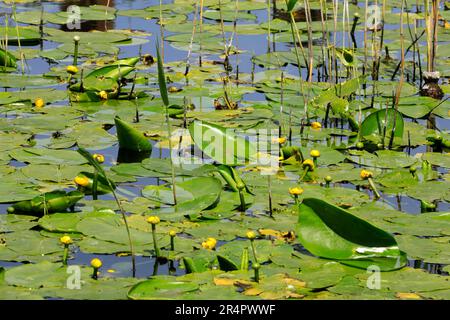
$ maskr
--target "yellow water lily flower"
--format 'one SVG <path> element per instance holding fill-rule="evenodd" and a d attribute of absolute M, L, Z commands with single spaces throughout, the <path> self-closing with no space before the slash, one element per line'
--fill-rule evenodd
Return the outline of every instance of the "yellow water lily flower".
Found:
<path fill-rule="evenodd" d="M 312 122 L 311 124 L 311 128 L 314 129 L 320 129 L 322 126 L 320 122 Z"/>
<path fill-rule="evenodd" d="M 160 218 L 157 216 L 151 216 L 147 218 L 147 222 L 153 225 L 155 225 L 159 223 L 160 223 Z"/>
<path fill-rule="evenodd" d="M 254 240 L 256 237 L 256 233 L 253 231 L 249 231 L 246 233 L 246 237 L 250 240 Z"/>
<path fill-rule="evenodd" d="M 169 236 L 171 237 L 175 237 L 177 234 L 178 233 L 174 230 L 170 230 L 169 232 Z"/>
<path fill-rule="evenodd" d="M 45 101 L 41 98 L 37 98 L 34 102 L 35 107 L 37 108 L 41 108 L 45 106 Z"/>
<path fill-rule="evenodd" d="M 76 184 L 83 187 L 87 187 L 89 184 L 90 183 L 88 178 L 80 176 L 76 176 L 74 180 L 75 184 Z"/>
<path fill-rule="evenodd" d="M 202 243 L 202 247 L 209 250 L 213 250 L 216 247 L 217 241 L 215 238 L 209 237 L 211 238 L 207 238 L 207 240 L 203 242 Z"/>
<path fill-rule="evenodd" d="M 361 179 L 365 180 L 373 177 L 373 172 L 366 170 L 363 169 L 360 173 L 360 175 Z"/>
<path fill-rule="evenodd" d="M 304 169 L 309 168 L 309 170 L 313 171 L 315 167 L 313 160 L 309 159 L 308 159 L 304 160 L 304 161 L 302 165 Z"/>
<path fill-rule="evenodd" d="M 311 150 L 310 155 L 311 157 L 316 158 L 320 157 L 320 151 L 318 150 Z"/>
<path fill-rule="evenodd" d="M 108 100 L 108 93 L 105 91 L 100 91 L 98 95 L 99 95 L 99 97 L 103 100 Z"/>
<path fill-rule="evenodd" d="M 287 138 L 285 137 L 281 137 L 277 138 L 275 138 L 271 141 L 274 143 L 283 144 L 287 141 Z"/>
<path fill-rule="evenodd" d="M 64 244 L 64 245 L 68 245 L 74 242 L 72 241 L 71 237 L 66 235 L 67 236 L 64 236 L 60 238 L 60 242 Z"/>
<path fill-rule="evenodd" d="M 289 193 L 294 196 L 298 196 L 302 194 L 305 191 L 301 188 L 299 187 L 295 187 L 293 188 L 289 188 Z"/>
<path fill-rule="evenodd" d="M 102 261 L 100 259 L 96 258 L 95 258 L 91 260 L 91 265 L 94 269 L 98 269 L 101 268 L 102 264 Z"/>
<path fill-rule="evenodd" d="M 94 154 L 93 157 L 98 163 L 103 163 L 105 160 L 104 156 L 101 154 Z"/>
<path fill-rule="evenodd" d="M 76 66 L 70 65 L 69 66 L 68 65 L 66 69 L 67 73 L 68 73 L 72 75 L 77 74 L 79 70 L 78 69 Z"/>

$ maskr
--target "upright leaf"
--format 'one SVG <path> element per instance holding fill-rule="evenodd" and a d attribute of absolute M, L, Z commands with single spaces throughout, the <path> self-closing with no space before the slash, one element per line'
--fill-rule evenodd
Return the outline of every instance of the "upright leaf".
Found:
<path fill-rule="evenodd" d="M 299 0 L 289 0 L 287 3 L 287 11 L 290 12 L 293 10 L 298 1 Z"/>
<path fill-rule="evenodd" d="M 167 88 L 165 75 L 163 65 L 162 59 L 160 53 L 159 43 L 158 42 L 156 46 L 157 56 L 158 75 L 158 79 L 161 97 L 165 106 L 168 107 L 169 105 L 169 101 Z"/>
<path fill-rule="evenodd" d="M 402 139 L 404 130 L 404 120 L 400 112 L 397 112 L 393 109 L 384 109 L 375 112 L 371 114 L 362 122 L 359 133 L 359 138 L 370 141 L 374 143 L 383 143 L 383 136 L 386 144 L 388 142 L 394 129 L 394 139 Z"/>
<path fill-rule="evenodd" d="M 194 121 L 189 126 L 189 132 L 196 145 L 207 155 L 219 163 L 232 166 L 235 166 L 246 163 L 256 159 L 257 153 L 256 146 L 242 137 L 238 136 L 233 130 L 225 128 L 215 124 L 199 121 Z"/>
<path fill-rule="evenodd" d="M 305 248 L 313 254 L 324 258 L 340 260 L 340 262 L 362 268 L 366 268 L 370 265 L 377 264 L 381 270 L 391 270 L 400 268 L 405 265 L 406 260 L 403 252 L 401 252 L 394 237 L 390 234 L 353 215 L 347 211 L 322 200 L 311 198 L 306 198 L 299 206 L 299 214 L 297 230 L 299 240 Z"/>
<path fill-rule="evenodd" d="M 0 67 L 10 67 L 15 68 L 17 67 L 16 58 L 9 52 L 5 50 L 0 48 Z"/>
<path fill-rule="evenodd" d="M 144 134 L 131 126 L 131 125 L 117 117 L 114 118 L 119 142 L 119 148 L 137 152 L 148 152 L 152 150 L 152 145 L 144 135 Z"/>

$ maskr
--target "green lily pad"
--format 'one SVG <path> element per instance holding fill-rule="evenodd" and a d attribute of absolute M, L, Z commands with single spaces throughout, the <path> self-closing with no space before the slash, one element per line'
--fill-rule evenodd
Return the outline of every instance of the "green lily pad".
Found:
<path fill-rule="evenodd" d="M 312 198 L 302 200 L 304 201 L 299 206 L 299 217 L 297 229 L 299 240 L 310 252 L 318 256 L 326 258 L 335 259 L 346 264 L 364 268 L 376 261 L 380 268 L 387 270 L 397 269 L 403 267 L 406 262 L 394 238 L 386 232 L 356 217 L 344 210 L 328 203 L 324 201 Z"/>

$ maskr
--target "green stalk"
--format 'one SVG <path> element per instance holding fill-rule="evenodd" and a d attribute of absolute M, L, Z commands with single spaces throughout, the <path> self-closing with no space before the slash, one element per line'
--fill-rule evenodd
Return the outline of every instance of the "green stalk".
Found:
<path fill-rule="evenodd" d="M 170 250 L 173 251 L 175 250 L 174 245 L 174 238 L 176 238 L 171 236 L 170 239 Z"/>
<path fill-rule="evenodd" d="M 97 268 L 93 268 L 93 272 L 92 277 L 95 281 L 96 280 L 98 279 L 98 270 Z"/>
<path fill-rule="evenodd" d="M 302 77 L 300 58 L 297 46 L 297 42 L 299 43 L 306 66 L 308 64 L 303 48 L 298 30 L 295 26 L 296 26 L 294 16 L 291 10 L 290 13 L 290 24 L 294 47 L 295 51 L 296 59 L 298 67 L 300 87 L 300 93 L 303 97 L 304 105 L 304 111 L 308 121 L 309 121 L 308 111 L 307 106 L 307 100 L 305 94 L 304 96 L 304 91 Z"/>
<path fill-rule="evenodd" d="M 272 195 L 272 189 L 271 176 L 269 173 L 268 178 L 268 187 L 269 195 L 268 193 L 269 199 L 269 212 L 271 218 L 273 216 L 273 212 Z"/>
<path fill-rule="evenodd" d="M 254 239 L 250 240 L 251 242 L 252 251 L 255 262 L 256 265 L 258 262 L 257 258 L 255 245 L 254 243 Z"/>
<path fill-rule="evenodd" d="M 16 22 L 15 26 L 16 28 L 16 32 L 18 43 L 19 52 L 21 63 L 22 75 L 25 74 L 24 64 L 24 56 L 21 45 L 19 27 L 17 22 Z M 13 1 L 13 7 L 12 5 L 13 12 L 13 16 L 15 21 L 17 21 L 16 15 L 16 8 L 15 1 Z"/>
<path fill-rule="evenodd" d="M 78 61 L 79 47 L 79 40 L 75 35 L 74 40 L 74 50 L 73 65 L 76 66 L 77 66 Z"/>
<path fill-rule="evenodd" d="M 105 178 L 116 202 L 117 206 L 118 206 L 122 216 L 126 230 L 129 243 L 130 250 L 132 261 L 132 274 L 135 278 L 136 270 L 135 253 L 130 230 L 127 219 L 126 220 L 126 215 L 125 211 L 118 198 L 113 185 L 107 176 L 105 172 L 98 162 L 94 159 L 90 153 L 83 148 L 79 148 L 78 151 L 98 172 L 100 174 Z"/>
<path fill-rule="evenodd" d="M 260 278 L 260 274 L 259 271 L 261 267 L 259 263 L 255 263 L 255 265 L 254 263 L 252 267 L 254 270 L 254 276 L 255 282 L 259 282 Z"/>
<path fill-rule="evenodd" d="M 240 210 L 243 212 L 245 212 L 246 206 L 245 199 L 243 191 L 243 189 L 241 189 L 239 190 L 240 204 Z"/>
<path fill-rule="evenodd" d="M 172 183 L 172 188 L 174 205 L 178 204 L 177 203 L 176 192 L 175 175 L 175 171 L 173 163 L 172 154 L 172 143 L 171 138 L 172 136 L 170 124 L 169 109 L 169 101 L 166 82 L 163 66 L 163 63 L 160 52 L 159 43 L 158 41 L 156 47 L 157 52 L 158 74 L 158 79 L 161 97 L 165 106 L 165 115 L 169 142 L 170 156 L 171 169 Z"/>
<path fill-rule="evenodd" d="M 298 195 L 294 195 L 295 205 L 297 206 L 299 204 Z"/>
<path fill-rule="evenodd" d="M 156 233 L 156 225 L 154 224 L 152 224 L 152 235 L 154 247 L 154 248 L 155 253 L 157 260 L 160 256 L 161 258 L 160 249 L 157 244 Z"/>
<path fill-rule="evenodd" d="M 66 244 L 64 247 L 63 259 L 62 260 L 63 265 L 67 265 L 67 263 L 69 252 L 69 245 Z"/>
<path fill-rule="evenodd" d="M 98 170 L 94 168 L 93 184 L 92 189 L 93 200 L 97 200 L 98 198 Z"/>
<path fill-rule="evenodd" d="M 307 167 L 307 169 L 306 167 L 302 176 L 299 181 L 302 182 L 300 181 L 304 181 L 303 180 L 306 176 L 310 170 L 309 171 L 309 167 Z"/>
<path fill-rule="evenodd" d="M 378 191 L 372 179 L 373 178 L 368 178 L 368 181 L 371 188 L 375 195 L 376 200 L 377 199 L 381 198 L 381 196 Z"/>

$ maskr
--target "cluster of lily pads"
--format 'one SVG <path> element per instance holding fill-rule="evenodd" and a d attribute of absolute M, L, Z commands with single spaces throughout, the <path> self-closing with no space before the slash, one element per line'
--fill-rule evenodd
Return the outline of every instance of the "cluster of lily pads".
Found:
<path fill-rule="evenodd" d="M 386 52 L 379 66 L 379 80 L 361 71 L 376 58 L 366 56 L 363 48 L 337 48 L 337 81 L 324 81 L 318 74 L 308 80 L 296 71 L 309 68 L 299 59 L 297 43 L 311 41 L 303 54 L 312 54 L 314 70 L 321 70 L 326 63 L 322 27 L 347 34 L 344 24 L 331 21 L 291 21 L 285 17 L 303 10 L 301 1 L 279 1 L 269 4 L 269 20 L 259 21 L 259 15 L 268 10 L 268 1 L 203 0 L 202 19 L 188 18 L 199 14 L 198 1 L 176 0 L 169 4 L 148 6 L 144 9 L 118 9 L 97 5 L 81 7 L 82 20 L 111 22 L 121 17 L 157 21 L 164 40 L 147 32 L 122 29 L 85 32 L 59 30 L 67 21 L 67 11 L 42 11 L 38 6 L 22 7 L 19 2 L 0 1 L 0 5 L 11 11 L 0 27 L 0 86 L 6 89 L 0 93 L 0 209 L 0 299 L 47 298 L 86 299 L 304 299 L 448 299 L 450 295 L 449 275 L 450 253 L 450 155 L 448 84 L 442 83 L 443 100 L 418 95 L 417 81 L 407 81 L 398 87 L 398 54 L 402 49 L 395 29 L 384 29 Z M 276 170 L 248 161 L 256 152 L 249 136 L 259 129 L 280 132 L 272 143 L 279 145 Z M 257 55 L 239 48 L 239 37 L 266 38 L 283 49 Z M 448 73 L 448 27 L 440 24 L 436 68 L 445 78 Z M 202 164 L 174 164 L 173 153 L 190 154 L 193 150 L 202 151 Z M 404 1 L 391 1 L 384 16 L 385 25 L 398 25 L 400 17 L 396 10 Z M 150 41 L 156 58 L 147 53 L 124 58 L 121 48 L 145 46 Z M 27 71 L 27 61 L 52 62 L 47 72 L 35 76 Z M 244 148 L 226 158 L 216 156 L 224 141 Z M 155 42 L 167 49 L 168 45 L 187 55 L 187 59 L 172 61 Z M 73 266 L 80 267 L 79 291 L 67 284 Z M 311 10 L 333 10 L 333 3 L 308 0 Z M 346 14 L 364 16 L 364 8 L 347 2 Z M 375 289 L 369 285 L 373 268 L 380 271 L 381 285 Z M 214 141 L 199 141 L 194 133 L 213 131 Z M 414 57 L 408 57 L 404 74 L 413 75 Z M 365 24 L 355 22 L 353 33 L 362 36 Z M 239 71 L 238 61 L 245 60 L 252 70 Z M 408 14 L 417 23 L 425 18 L 420 12 Z M 376 43 L 376 34 L 371 32 L 366 45 Z M 186 129 L 182 139 L 173 132 Z M 296 28 L 301 41 L 292 41 Z M 441 10 L 445 23 L 450 11 Z M 57 44 L 45 48 L 37 46 L 50 43 Z M 115 258 L 121 263 L 106 264 Z M 406 40 L 406 48 L 415 41 Z M 145 273 L 147 279 L 134 276 Z"/>

